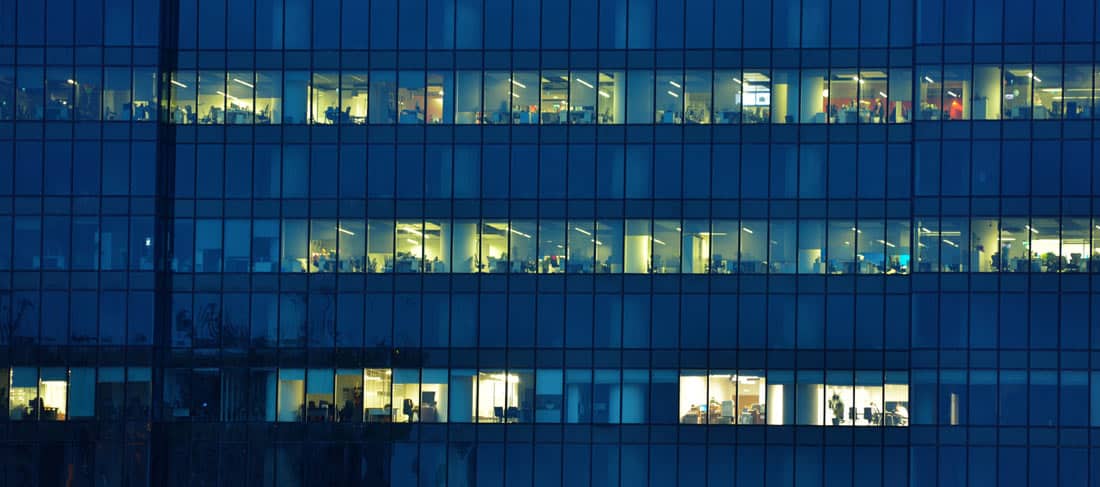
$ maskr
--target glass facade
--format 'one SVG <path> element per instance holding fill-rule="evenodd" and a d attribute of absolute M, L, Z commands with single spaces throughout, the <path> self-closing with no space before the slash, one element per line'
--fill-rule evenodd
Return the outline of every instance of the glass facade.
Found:
<path fill-rule="evenodd" d="M 88 0 L 0 0 L 0 486 L 233 486 L 380 485 L 542 487 L 581 486 L 1071 486 L 1100 484 L 1100 297 L 1100 131 L 1100 6 L 1088 0 Z"/>

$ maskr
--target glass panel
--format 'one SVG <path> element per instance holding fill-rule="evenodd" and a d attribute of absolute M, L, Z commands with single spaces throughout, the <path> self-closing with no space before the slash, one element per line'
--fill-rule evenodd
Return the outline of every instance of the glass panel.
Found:
<path fill-rule="evenodd" d="M 766 220 L 744 220 L 741 225 L 739 259 L 738 270 L 742 273 L 754 274 L 767 272 L 767 232 L 768 228 Z"/>
<path fill-rule="evenodd" d="M 359 124 L 366 123 L 367 117 L 367 90 L 371 87 L 367 85 L 368 76 L 365 71 L 340 71 L 340 113 L 335 114 L 334 118 L 330 117 L 329 107 L 325 104 L 322 105 L 327 123 L 352 123 Z M 322 103 L 334 103 L 335 100 L 324 100 Z M 315 74 L 315 86 L 317 86 L 317 78 Z M 334 78 L 335 73 L 329 75 Z"/>
<path fill-rule="evenodd" d="M 256 74 L 255 103 L 255 119 L 257 124 L 277 124 L 282 123 L 282 105 L 283 101 L 282 92 L 282 73 L 278 71 L 261 71 Z"/>
<path fill-rule="evenodd" d="M 335 272 L 338 266 L 337 255 L 337 235 L 342 232 L 337 232 L 337 225 L 335 220 L 316 219 L 311 221 L 311 227 L 309 241 L 309 249 L 310 257 L 309 272 Z"/>
<path fill-rule="evenodd" d="M 38 369 L 29 367 L 13 367 L 11 371 L 9 394 L 9 419 L 14 420 L 33 420 L 38 418 L 38 414 L 41 410 L 41 401 L 38 389 Z"/>
<path fill-rule="evenodd" d="M 568 82 L 568 91 L 569 101 L 568 106 L 570 123 L 577 124 L 594 124 L 597 119 L 596 115 L 597 99 L 602 97 L 598 94 L 599 89 L 595 84 L 599 78 L 595 72 L 587 71 L 573 71 L 571 77 L 567 77 L 563 80 Z M 543 105 L 547 106 L 547 99 L 544 92 Z M 550 83 L 555 83 L 551 78 Z"/>
<path fill-rule="evenodd" d="M 595 90 L 598 97 L 598 122 L 602 124 L 621 124 L 626 122 L 625 74 L 621 71 L 601 71 L 598 75 L 598 82 Z M 575 101 L 572 106 L 576 107 L 578 105 Z"/>
<path fill-rule="evenodd" d="M 742 101 L 743 97 L 742 90 L 743 84 L 740 71 L 728 70 L 716 70 L 714 74 L 714 123 L 723 124 L 733 124 L 741 122 Z M 805 88 L 802 93 L 806 93 Z"/>
<path fill-rule="evenodd" d="M 426 423 L 444 423 L 448 421 L 448 371 L 444 369 L 423 369 L 422 374 L 422 384 L 420 394 L 419 409 L 420 421 Z"/>
<path fill-rule="evenodd" d="M 817 219 L 799 221 L 798 244 L 798 267 L 797 272 L 803 274 L 822 274 L 826 272 L 826 256 L 825 251 L 826 237 L 825 224 L 824 220 Z"/>
<path fill-rule="evenodd" d="M 398 405 L 394 413 L 394 422 L 405 423 L 419 422 L 420 413 L 420 394 L 419 369 L 394 369 L 393 374 L 393 395 L 394 403 Z"/>
<path fill-rule="evenodd" d="M 828 273 L 833 274 L 852 274 L 857 272 L 858 264 L 856 260 L 856 229 L 852 220 L 830 220 L 828 224 Z"/>
<path fill-rule="evenodd" d="M 1007 65 L 1004 71 L 1004 86 L 1003 90 L 1004 108 L 1004 119 L 1030 119 L 1032 104 L 1032 81 L 1034 76 L 1030 65 Z"/>
<path fill-rule="evenodd" d="M 310 120 L 316 124 L 334 124 L 339 122 L 345 113 L 342 109 L 340 102 L 340 82 L 339 73 L 332 71 L 314 72 L 309 87 L 310 109 Z"/>
<path fill-rule="evenodd" d="M 635 274 L 649 273 L 653 271 L 652 262 L 652 247 L 651 224 L 649 220 L 631 219 L 625 221 L 624 256 L 624 272 Z"/>
<path fill-rule="evenodd" d="M 75 80 L 69 68 L 51 68 L 46 70 L 46 101 L 45 120 L 71 120 L 73 116 L 72 112 L 73 108 Z"/>
<path fill-rule="evenodd" d="M 830 80 L 828 101 L 829 105 L 829 123 L 856 123 L 858 119 L 858 95 L 859 79 L 858 71 L 852 70 L 833 70 Z"/>
<path fill-rule="evenodd" d="M 450 372 L 450 379 L 448 403 L 448 416 L 451 423 L 471 423 L 476 422 L 477 405 L 477 372 L 473 370 L 453 369 Z M 560 389 L 560 372 L 559 370 L 558 386 Z"/>
<path fill-rule="evenodd" d="M 396 258 L 394 262 L 394 272 L 403 273 L 417 273 L 423 271 L 424 248 L 426 239 L 422 222 L 413 220 L 397 221 L 395 246 L 396 252 Z"/>
<path fill-rule="evenodd" d="M 18 69 L 16 97 L 16 118 L 20 120 L 41 120 L 43 115 L 43 92 L 44 74 L 42 68 L 22 67 Z"/>
<path fill-rule="evenodd" d="M 900 371 L 886 371 L 883 401 L 883 425 L 888 426 L 909 426 L 909 386 L 908 373 Z"/>
<path fill-rule="evenodd" d="M 772 92 L 772 105 L 771 122 L 776 124 L 795 123 L 799 121 L 799 111 L 801 100 L 799 95 L 800 73 L 796 70 L 777 70 L 773 73 Z"/>
<path fill-rule="evenodd" d="M 364 381 L 364 374 L 362 369 L 337 369 L 335 375 L 335 390 L 336 420 L 340 422 L 362 422 L 365 410 Z"/>
<path fill-rule="evenodd" d="M 229 72 L 229 78 L 227 84 L 227 93 L 228 107 L 225 121 L 230 124 L 253 124 L 254 102 L 253 96 L 255 88 L 255 82 L 252 71 Z"/>
<path fill-rule="evenodd" d="M 510 124 L 510 107 L 512 103 L 512 86 L 510 73 L 502 71 L 487 71 L 484 77 L 484 103 L 482 124 Z"/>
<path fill-rule="evenodd" d="M 917 82 L 918 90 L 918 120 L 940 120 L 944 118 L 942 98 L 943 79 L 940 72 L 939 68 L 923 67 L 918 70 L 918 78 Z"/>
<path fill-rule="evenodd" d="M 721 274 L 728 274 L 737 272 L 738 268 L 739 244 L 740 236 L 742 231 L 739 222 L 735 220 L 715 220 L 711 222 L 712 227 L 710 236 L 712 243 L 710 262 L 711 272 Z"/>
<path fill-rule="evenodd" d="M 336 227 L 338 242 L 337 247 L 338 251 L 339 271 L 344 272 L 360 273 L 366 271 L 367 264 L 365 251 L 366 247 L 366 228 L 363 220 L 351 219 L 342 219 Z"/>
<path fill-rule="evenodd" d="M 14 116 L 15 110 L 14 87 L 14 73 L 11 67 L 0 67 L 0 120 L 11 120 Z M 79 81 L 87 80 L 93 82 L 90 86 L 99 87 L 98 81 L 99 77 L 97 70 L 90 69 L 78 70 Z M 98 119 L 98 112 L 95 112 L 95 118 L 89 119 Z M 83 73 L 89 73 L 86 75 L 80 76 Z M 98 90 L 91 90 L 90 91 L 95 92 Z"/>
<path fill-rule="evenodd" d="M 281 272 L 306 272 L 308 268 L 308 220 L 283 220 L 282 230 L 283 230 L 281 247 L 282 261 Z"/>
<path fill-rule="evenodd" d="M 859 76 L 859 107 L 861 123 L 885 123 L 887 119 L 888 99 L 888 80 L 886 70 L 882 69 L 861 69 Z"/>
<path fill-rule="evenodd" d="M 548 124 L 569 123 L 569 71 L 561 70 L 543 70 L 539 85 L 541 93 L 541 102 L 539 120 L 542 124 Z"/>
<path fill-rule="evenodd" d="M 829 82 L 827 70 L 804 69 L 801 73 L 801 99 L 800 106 L 802 123 L 826 123 L 828 118 L 826 114 L 829 109 Z"/>
<path fill-rule="evenodd" d="M 1058 219 L 1054 218 L 1033 218 L 1030 225 L 1026 227 L 1030 233 L 1030 245 L 1029 249 L 1032 255 L 1032 272 L 1058 272 L 1062 269 L 1063 258 L 1061 251 Z"/>
<path fill-rule="evenodd" d="M 94 417 L 96 377 L 96 369 L 89 367 L 82 367 L 70 369 L 70 386 L 68 402 L 68 416 L 73 419 Z"/>
<path fill-rule="evenodd" d="M 887 257 L 887 274 L 908 274 L 911 268 L 910 261 L 911 254 L 910 241 L 910 224 L 908 221 L 896 220 L 891 220 L 887 222 L 887 229 L 885 241 Z"/>
<path fill-rule="evenodd" d="M 225 72 L 217 71 L 203 71 L 199 73 L 198 86 L 198 124 L 225 124 L 226 84 L 226 77 Z"/>
<path fill-rule="evenodd" d="M 885 224 L 880 220 L 860 220 L 856 231 L 858 272 L 862 274 L 883 274 L 886 270 L 886 251 L 888 247 L 885 238 Z"/>
<path fill-rule="evenodd" d="M 681 371 L 679 391 L 680 403 L 679 410 L 680 424 L 706 424 L 708 417 L 707 385 L 708 380 L 705 371 L 686 371 Z"/>
<path fill-rule="evenodd" d="M 656 79 L 656 97 L 655 124 L 682 124 L 684 102 L 683 75 L 677 71 L 658 71 Z"/>
<path fill-rule="evenodd" d="M 978 65 L 973 67 L 973 96 L 971 108 L 971 115 L 973 120 L 997 120 L 1001 118 L 1002 82 L 1002 71 L 1000 65 Z"/>
<path fill-rule="evenodd" d="M 301 369 L 280 369 L 279 373 L 277 418 L 279 422 L 295 422 L 302 421 L 305 391 L 305 371 Z"/>
<path fill-rule="evenodd" d="M 685 123 L 707 124 L 712 122 L 712 76 L 710 71 L 696 70 L 688 70 L 685 74 Z"/>
<path fill-rule="evenodd" d="M 1086 119 L 1092 117 L 1094 100 L 1092 94 L 1093 88 L 1092 83 L 1093 74 L 1092 65 L 1065 65 L 1063 87 L 1060 93 L 1053 93 L 1053 102 L 1063 102 L 1065 118 L 1070 119 Z"/>
<path fill-rule="evenodd" d="M 541 83 L 538 72 L 530 71 L 521 72 L 513 72 L 509 81 L 511 85 L 511 101 L 512 123 L 519 124 L 538 124 L 540 87 Z"/>
<path fill-rule="evenodd" d="M 909 123 L 912 119 L 911 113 L 913 108 L 912 101 L 913 81 L 912 74 L 912 70 L 906 69 L 891 69 L 889 77 L 889 91 L 887 91 L 889 104 L 887 111 L 887 118 L 890 123 Z"/>
<path fill-rule="evenodd" d="M 860 410 L 855 405 L 853 381 L 851 372 L 829 371 L 827 377 L 827 383 L 825 393 L 827 398 L 824 413 L 824 424 L 835 426 L 851 426 L 862 423 L 864 420 Z M 805 385 L 800 383 L 800 393 Z M 800 398 L 800 407 L 803 402 Z"/>
<path fill-rule="evenodd" d="M 618 274 L 623 272 L 623 251 L 624 237 L 622 220 L 616 219 L 596 221 L 596 272 Z"/>
<path fill-rule="evenodd" d="M 1030 238 L 1029 223 L 1026 218 L 1003 218 L 1001 222 L 1000 252 L 1004 257 L 1006 266 L 1001 270 L 1009 272 L 1028 272 L 1032 270 L 1030 247 Z"/>
<path fill-rule="evenodd" d="M 1061 241 L 1062 247 L 1062 272 L 1086 272 L 1089 267 L 1089 258 L 1090 254 L 1089 239 L 1090 227 L 1088 218 L 1067 218 L 1062 221 L 1062 237 Z"/>
<path fill-rule="evenodd" d="M 332 369 L 308 369 L 305 417 L 307 422 L 330 422 L 335 420 L 336 410 L 334 403 L 334 374 Z"/>
<path fill-rule="evenodd" d="M 856 410 L 854 416 L 858 417 L 855 426 L 881 426 L 885 424 L 885 412 L 883 398 L 883 377 L 880 371 L 856 371 L 855 376 L 854 405 Z"/>
<path fill-rule="evenodd" d="M 392 422 L 394 415 L 394 410 L 391 405 L 391 391 L 392 373 L 390 369 L 365 369 L 363 375 L 363 403 L 367 422 L 374 423 L 387 423 Z"/>
<path fill-rule="evenodd" d="M 449 72 L 429 72 L 427 76 L 427 100 L 425 108 L 428 123 L 437 124 L 444 123 L 449 124 L 454 122 L 454 105 L 453 74 Z"/>
<path fill-rule="evenodd" d="M 592 220 L 569 220 L 569 225 L 567 256 L 567 273 L 593 273 L 593 268 L 595 241 Z"/>
<path fill-rule="evenodd" d="M 771 273 L 794 274 L 796 270 L 797 226 L 795 221 L 774 221 L 770 222 L 769 236 L 770 240 L 769 265 Z"/>
<path fill-rule="evenodd" d="M 565 246 L 566 228 L 562 221 L 549 220 L 543 219 L 539 223 L 538 273 L 557 273 L 564 272 L 566 251 Z"/>
<path fill-rule="evenodd" d="M 393 272 L 394 240 L 395 230 L 393 221 L 389 219 L 372 219 L 368 221 L 367 236 L 367 272 L 374 273 L 386 273 Z"/>
<path fill-rule="evenodd" d="M 1005 264 L 1002 261 L 1002 256 L 999 250 L 999 221 L 995 218 L 978 218 L 971 221 L 971 242 L 969 251 L 970 267 L 971 272 L 999 272 Z"/>
<path fill-rule="evenodd" d="M 312 117 L 309 102 L 312 97 L 311 76 L 308 71 L 286 71 L 284 76 L 285 88 L 283 92 L 283 102 L 284 114 L 283 123 L 290 124 L 308 124 Z"/>
<path fill-rule="evenodd" d="M 737 420 L 737 395 L 738 375 L 732 371 L 711 371 L 708 377 L 708 396 L 707 410 L 708 424 L 735 424 Z"/>
<path fill-rule="evenodd" d="M 681 244 L 681 265 L 684 273 L 699 274 L 709 273 L 711 266 L 711 249 L 714 241 L 708 220 L 685 220 L 683 224 L 683 232 Z"/>
<path fill-rule="evenodd" d="M 103 119 L 111 121 L 123 121 L 130 120 L 131 114 L 131 72 L 129 68 L 113 68 L 106 68 L 104 72 Z M 173 84 L 176 88 L 180 88 L 181 95 L 193 97 L 194 93 L 183 93 L 183 89 L 177 85 Z M 189 83 L 189 86 L 194 86 L 194 83 Z M 189 98 L 188 103 L 194 103 Z"/>
<path fill-rule="evenodd" d="M 455 88 L 456 124 L 475 124 L 482 123 L 482 88 L 482 79 L 480 71 L 458 71 L 455 76 L 456 90 Z"/>
<path fill-rule="evenodd" d="M 742 84 L 742 106 L 744 107 L 743 118 L 743 123 L 767 123 L 770 119 L 771 91 L 771 79 L 767 71 L 751 70 L 746 70 L 743 75 Z"/>
<path fill-rule="evenodd" d="M 537 273 L 538 262 L 537 243 L 537 224 L 533 221 L 512 221 L 508 229 L 510 234 L 510 250 L 511 272 L 518 273 Z"/>
<path fill-rule="evenodd" d="M 761 425 L 766 424 L 766 393 L 768 384 L 763 371 L 757 370 L 741 370 L 737 376 L 737 399 L 736 403 L 739 411 L 737 423 L 745 425 Z"/>
<path fill-rule="evenodd" d="M 653 254 L 652 273 L 680 273 L 680 250 L 681 228 L 679 220 L 656 220 L 653 224 L 652 249 Z"/>
<path fill-rule="evenodd" d="M 1061 119 L 1067 107 L 1063 96 L 1062 65 L 1036 65 L 1033 79 L 1034 83 L 1033 92 L 1034 106 L 1033 111 L 1034 119 Z"/>
<path fill-rule="evenodd" d="M 943 97 L 944 109 L 944 120 L 969 120 L 971 116 L 969 102 L 971 98 L 970 66 L 950 66 L 945 66 L 944 77 Z"/>
<path fill-rule="evenodd" d="M 562 370 L 548 369 L 540 369 L 536 371 L 535 398 L 535 410 L 534 421 L 540 423 L 560 423 L 562 419 L 563 397 Z"/>
<path fill-rule="evenodd" d="M 99 68 L 85 67 L 77 67 L 75 81 L 75 107 L 77 120 L 99 120 L 102 108 L 102 75 Z M 11 90 L 11 85 L 5 85 L 4 72 L 0 69 L 0 119 L 10 119 L 10 115 L 5 115 L 5 110 L 12 110 L 8 99 L 8 106 L 4 106 L 6 90 Z"/>
<path fill-rule="evenodd" d="M 424 73 L 417 71 L 400 71 L 399 75 L 397 96 L 398 124 L 424 124 L 426 112 L 425 83 Z"/>
<path fill-rule="evenodd" d="M 482 273 L 508 273 L 508 260 L 509 224 L 505 221 L 481 222 L 481 258 L 480 267 Z"/>

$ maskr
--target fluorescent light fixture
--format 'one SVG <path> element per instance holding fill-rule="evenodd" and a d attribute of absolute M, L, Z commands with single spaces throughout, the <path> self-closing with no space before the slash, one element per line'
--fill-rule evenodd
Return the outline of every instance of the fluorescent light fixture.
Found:
<path fill-rule="evenodd" d="M 513 93 L 510 95 L 514 98 L 520 98 L 520 95 L 515 93 Z"/>
<path fill-rule="evenodd" d="M 678 94 L 670 90 L 668 90 L 667 93 L 671 96 L 675 98 L 678 98 L 679 96 Z"/>
<path fill-rule="evenodd" d="M 747 233 L 749 234 L 753 234 L 754 233 L 750 228 L 746 227 L 742 227 L 742 230 Z"/>
<path fill-rule="evenodd" d="M 928 76 L 924 76 L 923 79 L 927 82 L 933 84 L 936 82 L 931 78 Z"/>
<path fill-rule="evenodd" d="M 1042 81 L 1041 79 L 1033 74 L 1033 72 L 1029 72 L 1027 75 L 1037 83 L 1041 83 Z"/>
<path fill-rule="evenodd" d="M 887 94 L 881 91 L 878 94 L 883 98 L 888 98 Z"/>
<path fill-rule="evenodd" d="M 521 88 L 526 89 L 527 87 L 526 85 L 515 80 L 511 78 L 509 78 L 509 80 L 512 84 Z"/>
<path fill-rule="evenodd" d="M 955 97 L 953 98 L 958 98 L 958 95 L 952 91 L 951 90 L 947 90 L 946 93 L 950 96 Z"/>
<path fill-rule="evenodd" d="M 71 85 L 76 85 L 78 84 L 75 80 L 71 79 L 67 79 L 66 82 Z"/>
<path fill-rule="evenodd" d="M 510 233 L 512 233 L 529 239 L 532 237 L 531 236 L 525 233 L 516 230 L 512 228 L 509 228 Z"/>
<path fill-rule="evenodd" d="M 610 98 L 610 95 L 607 93 L 599 89 L 598 94 L 601 96 L 605 98 Z"/>
<path fill-rule="evenodd" d="M 742 82 L 739 78 L 735 77 L 733 77 L 732 80 L 733 81 L 738 84 L 742 84 Z"/>
<path fill-rule="evenodd" d="M 574 78 L 577 82 L 589 88 L 594 88 L 594 86 L 588 82 L 580 78 Z"/>
<path fill-rule="evenodd" d="M 853 231 L 857 233 L 861 233 L 863 232 L 855 227 L 851 227 L 851 231 Z"/>
<path fill-rule="evenodd" d="M 953 247 L 958 247 L 958 244 L 950 240 L 945 239 L 941 240 L 946 244 Z"/>
<path fill-rule="evenodd" d="M 339 226 L 336 226 L 336 230 L 341 233 L 342 233 L 346 234 L 354 237 L 355 233 L 349 230 L 343 228 Z"/>
<path fill-rule="evenodd" d="M 245 86 L 249 88 L 254 88 L 254 85 L 252 84 L 237 78 L 234 78 L 231 80 L 241 85 Z"/>
<path fill-rule="evenodd" d="M 405 225 L 405 226 L 401 228 L 403 230 L 407 232 L 412 233 L 416 235 L 421 236 L 423 235 L 421 231 L 410 225 Z"/>
<path fill-rule="evenodd" d="M 574 227 L 575 230 L 587 236 L 592 236 L 592 233 L 586 230 L 579 227 Z"/>
<path fill-rule="evenodd" d="M 1025 225 L 1025 228 L 1035 234 L 1039 234 L 1039 232 L 1038 230 L 1033 228 L 1029 225 Z"/>
<path fill-rule="evenodd" d="M 414 240 L 410 239 L 406 239 L 406 243 L 407 242 L 413 245 L 419 245 L 417 244 L 419 243 Z"/>
<path fill-rule="evenodd" d="M 171 82 L 170 83 L 178 87 L 185 89 L 189 87 L 187 85 L 173 79 L 169 81 Z"/>
<path fill-rule="evenodd" d="M 668 83 L 676 88 L 681 88 L 681 85 L 678 83 L 672 80 L 669 80 Z"/>
<path fill-rule="evenodd" d="M 652 241 L 660 245 L 666 245 L 664 241 L 651 237 Z"/>

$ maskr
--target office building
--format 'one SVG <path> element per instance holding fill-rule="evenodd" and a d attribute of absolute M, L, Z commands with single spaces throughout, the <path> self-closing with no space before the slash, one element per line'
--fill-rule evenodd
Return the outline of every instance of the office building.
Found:
<path fill-rule="evenodd" d="M 0 486 L 270 486 L 341 485 L 502 486 L 989 486 L 1097 484 L 1100 378 L 1091 359 L 1100 346 L 1100 197 L 1098 4 L 1088 0 L 0 0 Z"/>

